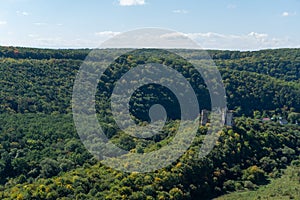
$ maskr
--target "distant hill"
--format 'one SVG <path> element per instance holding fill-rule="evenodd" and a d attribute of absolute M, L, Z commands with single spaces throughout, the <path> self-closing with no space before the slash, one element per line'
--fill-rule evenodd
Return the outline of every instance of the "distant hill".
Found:
<path fill-rule="evenodd" d="M 77 72 L 85 57 L 91 50 L 59 50 L 0 47 L 0 58 L 1 64 L 0 73 L 1 101 L 0 112 L 17 113 L 51 113 L 55 112 L 62 113 L 69 113 L 71 108 L 70 103 L 74 80 Z M 264 111 L 265 110 L 279 110 L 284 109 L 300 112 L 300 91 L 299 87 L 300 49 L 281 49 L 279 50 L 267 50 L 255 52 L 215 51 L 208 51 L 215 62 L 220 69 L 226 88 L 229 108 L 238 111 L 237 114 L 251 116 L 254 110 Z M 197 97 L 207 103 L 200 104 L 200 108 L 209 108 L 208 94 L 205 90 L 205 84 L 197 79 L 191 79 L 194 75 L 188 71 L 186 77 L 190 79 L 199 95 L 201 95 Z M 195 59 L 201 56 L 201 51 L 188 51 L 186 56 Z M 122 63 L 122 65 L 135 66 L 135 63 Z M 110 50 L 104 55 L 113 56 Z M 167 58 L 159 61 L 162 63 L 168 62 Z M 171 67 L 177 64 L 171 61 Z M 182 69 L 182 73 L 190 68 Z M 133 61 L 139 63 L 137 58 Z M 114 72 L 116 76 L 120 72 Z"/>

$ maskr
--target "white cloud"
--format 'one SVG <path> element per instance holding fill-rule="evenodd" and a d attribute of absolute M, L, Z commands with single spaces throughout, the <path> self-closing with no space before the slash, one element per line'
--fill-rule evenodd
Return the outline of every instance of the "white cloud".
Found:
<path fill-rule="evenodd" d="M 37 23 L 32 23 L 37 26 L 42 26 L 47 25 L 47 23 L 41 22 L 35 22 Z"/>
<path fill-rule="evenodd" d="M 185 40 L 186 36 L 194 40 L 201 48 L 206 49 L 246 50 L 272 49 L 273 48 L 300 48 L 300 40 L 292 39 L 288 37 L 275 37 L 269 34 L 256 32 L 253 32 L 241 34 L 224 34 L 212 32 L 183 33 L 176 33 L 164 34 L 160 36 L 162 40 L 166 42 L 170 42 L 170 46 L 174 45 L 178 46 L 181 40 Z M 14 41 L 14 43 L 9 45 L 22 46 L 42 47 L 59 48 L 93 48 L 97 47 L 105 41 L 121 33 L 120 32 L 108 31 L 104 31 L 91 34 L 89 38 L 75 38 L 53 37 L 40 36 L 35 33 L 28 34 L 26 38 L 19 39 Z M 136 38 L 136 40 L 142 39 L 144 43 L 151 45 L 154 41 L 145 41 L 145 38 Z M 6 41 L 0 42 L 0 43 L 5 44 L 8 42 Z M 157 37 L 157 41 L 161 39 Z"/>
<path fill-rule="evenodd" d="M 187 36 L 185 34 L 181 33 L 177 32 L 179 33 L 175 32 L 171 32 L 173 33 L 168 33 L 161 35 L 160 34 L 160 38 L 167 39 L 173 39 L 186 38 Z"/>
<path fill-rule="evenodd" d="M 248 35 L 248 36 L 253 37 L 257 39 L 267 38 L 268 36 L 268 34 L 262 33 L 250 32 Z"/>
<path fill-rule="evenodd" d="M 17 14 L 23 16 L 28 16 L 30 14 L 28 12 L 24 11 L 16 11 Z"/>
<path fill-rule="evenodd" d="M 171 12 L 178 14 L 187 14 L 190 13 L 186 10 L 182 9 L 183 10 L 177 9 L 179 10 L 174 10 Z"/>
<path fill-rule="evenodd" d="M 284 17 L 289 16 L 289 13 L 287 12 L 283 12 L 282 15 Z"/>
<path fill-rule="evenodd" d="M 25 46 L 23 41 L 21 44 L 23 44 L 21 46 L 37 47 L 48 48 L 92 48 L 97 47 L 97 44 L 92 40 L 88 40 L 77 38 L 69 39 L 71 38 L 53 37 L 41 37 L 36 35 L 32 35 L 35 36 L 29 40 Z"/>
<path fill-rule="evenodd" d="M 111 38 L 109 37 L 113 37 L 120 33 L 120 32 L 107 31 L 104 31 L 100 32 L 96 32 L 95 35 L 97 36 Z"/>
<path fill-rule="evenodd" d="M 218 33 L 208 32 L 206 33 L 190 33 L 186 34 L 187 36 L 192 38 L 193 39 L 200 37 L 205 38 L 221 38 L 226 36 Z"/>
<path fill-rule="evenodd" d="M 294 16 L 298 13 L 294 12 L 291 12 L 293 13 L 289 12 L 286 11 L 281 14 L 282 17 Z"/>
<path fill-rule="evenodd" d="M 265 33 L 252 32 L 243 34 L 225 34 L 210 32 L 205 33 L 173 33 L 161 35 L 161 36 L 165 42 L 170 42 L 170 46 L 174 45 L 174 41 L 176 42 L 175 46 L 179 46 L 180 41 L 186 41 L 185 37 L 188 37 L 194 40 L 201 48 L 206 49 L 215 49 L 238 50 L 257 50 L 261 49 L 284 48 L 300 48 L 300 41 L 293 40 L 287 37 L 278 38 Z M 55 47 L 89 47 L 93 48 L 99 46 L 103 42 L 121 33 L 120 32 L 106 31 L 101 32 L 94 33 L 95 39 L 78 39 L 46 38 L 35 38 L 37 44 L 41 44 L 42 46 Z M 150 45 L 154 41 L 148 41 Z M 143 43 L 148 43 L 143 39 Z"/>
<path fill-rule="evenodd" d="M 0 19 L 0 25 L 6 25 L 7 23 L 7 21 L 1 21 Z"/>
<path fill-rule="evenodd" d="M 119 0 L 119 5 L 122 6 L 132 6 L 141 5 L 145 5 L 146 1 L 145 3 L 145 0 Z"/>
<path fill-rule="evenodd" d="M 224 34 L 208 32 L 209 33 L 191 33 L 185 34 L 189 37 L 198 43 L 201 48 L 208 49 L 218 49 L 241 50 L 253 50 L 273 48 L 295 48 L 300 47 L 300 41 L 292 40 L 290 38 L 286 37 L 279 38 L 271 36 L 265 33 L 251 32 L 247 34 Z"/>

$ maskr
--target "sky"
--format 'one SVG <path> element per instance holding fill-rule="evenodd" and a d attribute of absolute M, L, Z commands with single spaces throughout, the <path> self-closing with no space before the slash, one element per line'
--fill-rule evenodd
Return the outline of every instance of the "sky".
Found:
<path fill-rule="evenodd" d="M 272 48 L 300 48 L 300 0 L 184 0 L 58 0 L 0 0 L 0 45 L 9 46 L 39 47 L 46 48 L 93 48 L 98 46 L 104 41 L 120 33 L 140 28 L 155 27 L 174 30 L 184 34 L 197 42 L 204 49 L 254 50 Z"/>

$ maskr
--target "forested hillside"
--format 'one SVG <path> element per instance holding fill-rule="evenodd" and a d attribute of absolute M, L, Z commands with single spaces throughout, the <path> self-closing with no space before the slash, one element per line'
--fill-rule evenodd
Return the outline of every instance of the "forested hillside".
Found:
<path fill-rule="evenodd" d="M 206 158 L 198 159 L 199 150 L 209 125 L 199 127 L 194 143 L 183 156 L 169 167 L 146 174 L 120 172 L 104 166 L 85 149 L 77 134 L 72 117 L 72 107 L 71 103 L 74 81 L 79 68 L 90 51 L 89 49 L 75 50 L 57 50 L 4 47 L 0 48 L 0 199 L 211 199 L 226 193 L 244 189 L 254 190 L 281 176 L 282 170 L 292 163 L 299 167 L 300 139 L 300 115 L 300 49 L 282 49 L 251 52 L 225 51 L 207 51 L 219 68 L 226 90 L 228 108 L 234 110 L 235 126 L 225 127 L 219 132 L 220 138 L 212 152 Z M 177 102 L 169 91 L 157 86 L 149 85 L 136 92 L 131 99 L 131 113 L 138 124 L 149 120 L 148 111 L 152 104 L 161 103 L 168 112 L 168 120 L 160 135 L 145 139 L 139 139 L 123 134 L 114 123 L 109 106 L 110 96 L 115 83 L 125 72 L 139 64 L 155 62 L 166 65 L 180 72 L 191 84 L 199 100 L 199 109 L 210 109 L 210 103 L 208 91 L 203 80 L 189 63 L 173 54 L 156 50 L 144 50 L 125 54 L 118 58 L 105 72 L 98 85 L 99 91 L 96 95 L 96 107 L 99 120 L 105 128 L 105 132 L 112 142 L 124 149 L 139 153 L 145 153 L 159 149 L 173 139 L 180 116 L 180 110 Z M 182 52 L 191 60 L 203 60 L 203 51 L 186 50 Z M 102 50 L 107 57 L 112 57 L 116 54 L 109 50 Z M 276 120 L 287 119 L 288 124 L 282 125 Z M 274 118 L 267 122 L 262 122 L 262 118 Z M 292 194 L 295 199 L 300 198 L 297 194 Z M 299 180 L 292 183 L 300 185 Z"/>

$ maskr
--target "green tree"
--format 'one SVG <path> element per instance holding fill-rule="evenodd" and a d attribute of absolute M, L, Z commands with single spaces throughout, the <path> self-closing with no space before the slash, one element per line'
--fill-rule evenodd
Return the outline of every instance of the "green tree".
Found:
<path fill-rule="evenodd" d="M 41 169 L 40 174 L 42 177 L 49 178 L 53 176 L 55 176 L 60 172 L 59 163 L 55 160 L 48 158 L 47 158 L 42 161 L 41 161 L 40 165 Z"/>

